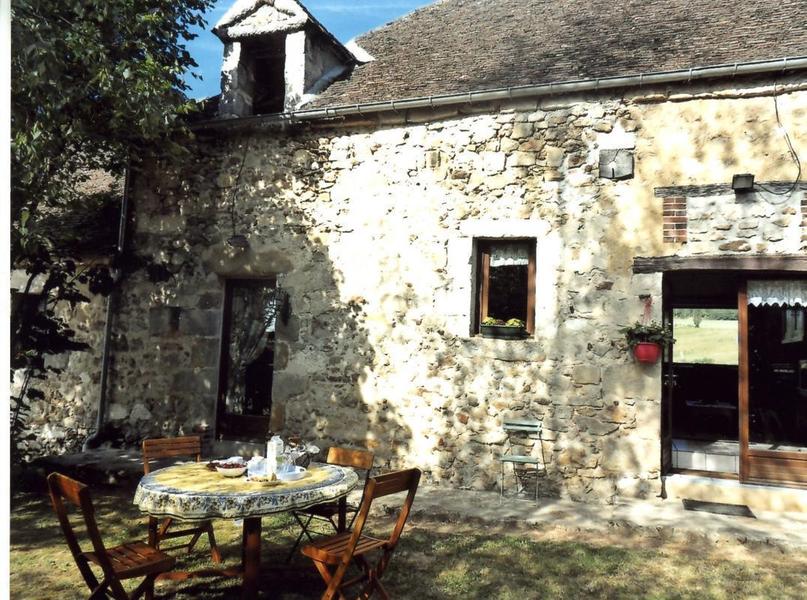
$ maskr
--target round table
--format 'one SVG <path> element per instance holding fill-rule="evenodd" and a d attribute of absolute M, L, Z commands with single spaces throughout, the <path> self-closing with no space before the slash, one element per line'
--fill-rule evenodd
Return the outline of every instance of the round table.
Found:
<path fill-rule="evenodd" d="M 317 504 L 339 499 L 344 508 L 344 498 L 358 483 L 358 475 L 350 469 L 338 466 L 312 463 L 302 479 L 292 482 L 272 482 L 248 481 L 246 477 L 229 478 L 210 469 L 203 463 L 188 463 L 157 470 L 142 478 L 135 493 L 134 502 L 142 513 L 150 515 L 150 544 L 155 538 L 157 519 L 166 517 L 186 521 L 200 521 L 214 518 L 243 519 L 243 547 L 242 551 L 243 583 L 242 598 L 255 598 L 257 594 L 257 583 L 260 561 L 260 536 L 262 516 L 304 508 Z M 340 516 L 340 524 L 344 525 L 344 511 Z"/>

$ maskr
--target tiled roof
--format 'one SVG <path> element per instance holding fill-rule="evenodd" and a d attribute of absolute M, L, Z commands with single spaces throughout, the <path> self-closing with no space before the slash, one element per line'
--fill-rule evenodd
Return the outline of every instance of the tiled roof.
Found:
<path fill-rule="evenodd" d="M 807 55 L 807 0 L 442 0 L 371 32 L 356 41 L 377 60 L 357 67 L 348 79 L 336 82 L 305 109 L 555 82 L 664 71 Z"/>

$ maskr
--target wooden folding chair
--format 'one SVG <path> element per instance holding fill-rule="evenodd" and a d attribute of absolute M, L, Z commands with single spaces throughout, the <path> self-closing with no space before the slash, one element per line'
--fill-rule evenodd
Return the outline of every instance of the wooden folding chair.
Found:
<path fill-rule="evenodd" d="M 172 569 L 175 563 L 174 558 L 142 542 L 129 542 L 110 548 L 105 547 L 97 527 L 90 492 L 86 485 L 58 473 L 51 473 L 47 479 L 51 501 L 69 548 L 81 574 L 91 591 L 90 600 L 105 598 L 110 595 L 117 600 L 135 600 L 144 594 L 147 600 L 153 599 L 155 577 Z M 92 542 L 93 551 L 83 552 L 68 517 L 64 499 L 80 508 L 88 536 Z M 145 580 L 129 596 L 124 589 L 121 580 L 145 576 Z M 100 584 L 89 563 L 99 566 L 104 574 Z"/>
<path fill-rule="evenodd" d="M 317 533 L 310 528 L 312 521 L 325 522 L 329 523 L 337 533 L 341 531 L 339 525 L 334 519 L 339 513 L 339 501 L 322 503 L 300 511 L 292 511 L 292 514 L 300 526 L 301 530 L 287 558 L 287 563 L 292 558 L 304 535 L 310 541 L 314 541 L 312 534 Z M 340 466 L 349 467 L 364 471 L 364 485 L 365 489 L 373 467 L 374 459 L 374 453 L 368 450 L 331 447 L 328 452 L 327 463 Z M 358 505 L 350 504 L 345 504 L 345 515 L 351 515 L 350 520 L 343 529 L 350 529 L 357 515 L 364 495 Z"/>
<path fill-rule="evenodd" d="M 174 546 L 170 549 L 186 547 L 189 554 L 203 533 L 207 535 L 209 542 L 212 560 L 216 563 L 221 563 L 221 555 L 216 543 L 212 522 L 204 521 L 177 531 L 168 531 L 174 521 L 170 518 L 164 518 L 160 524 L 157 518 L 149 516 L 149 543 L 158 549 L 163 540 L 192 536 L 187 543 Z M 197 436 L 187 436 L 183 437 L 146 439 L 142 444 L 142 453 L 144 474 L 150 474 L 150 461 L 163 458 L 194 457 L 198 463 L 201 459 L 201 438 Z"/>
<path fill-rule="evenodd" d="M 327 586 L 321 600 L 346 597 L 341 590 L 360 583 L 364 584 L 358 597 L 369 598 L 376 590 L 383 599 L 390 598 L 380 580 L 390 561 L 410 512 L 421 474 L 420 469 L 410 469 L 370 478 L 366 486 L 364 498 L 352 531 L 345 532 L 319 540 L 302 548 L 302 554 L 312 559 Z M 377 498 L 404 491 L 408 492 L 392 532 L 386 540 L 363 535 L 363 531 L 372 502 Z M 345 580 L 346 573 L 352 562 L 362 571 L 352 578 Z M 372 555 L 378 556 L 374 563 L 370 559 Z"/>

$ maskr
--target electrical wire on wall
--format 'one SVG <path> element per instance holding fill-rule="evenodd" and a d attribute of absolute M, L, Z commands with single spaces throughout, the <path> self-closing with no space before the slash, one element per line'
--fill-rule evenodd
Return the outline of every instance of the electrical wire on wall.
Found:
<path fill-rule="evenodd" d="M 238 197 L 238 192 L 245 163 L 249 147 L 244 141 L 244 151 L 239 166 L 235 182 L 231 189 L 229 208 L 229 213 L 232 230 L 232 235 L 227 241 L 228 245 L 237 248 L 244 249 L 248 246 L 248 242 L 245 236 L 237 233 L 236 220 L 236 205 Z"/>
<path fill-rule="evenodd" d="M 796 190 L 800 183 L 802 170 L 800 158 L 793 145 L 788 132 L 781 120 L 778 102 L 778 90 L 774 82 L 774 89 L 773 98 L 776 118 L 778 129 L 783 135 L 790 155 L 794 161 L 797 167 L 797 174 L 793 183 L 787 191 L 782 192 L 778 192 L 767 187 L 759 183 L 756 184 L 760 189 L 770 194 L 778 196 L 790 196 Z"/>

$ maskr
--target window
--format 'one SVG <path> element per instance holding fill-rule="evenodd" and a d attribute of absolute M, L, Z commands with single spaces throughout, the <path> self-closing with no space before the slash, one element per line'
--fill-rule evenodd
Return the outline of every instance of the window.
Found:
<path fill-rule="evenodd" d="M 484 320 L 489 317 L 502 320 L 518 319 L 524 322 L 527 333 L 534 333 L 535 281 L 535 239 L 509 239 L 505 240 L 481 240 L 477 241 L 478 259 L 477 279 L 478 291 L 477 331 Z"/>
<path fill-rule="evenodd" d="M 218 433 L 221 437 L 243 439 L 264 439 L 269 430 L 272 405 L 272 391 L 274 356 L 275 327 L 277 308 L 277 291 L 273 280 L 230 280 L 226 282 L 218 402 Z"/>
<path fill-rule="evenodd" d="M 259 43 L 253 42 L 245 44 L 244 51 L 251 59 L 253 83 L 252 114 L 282 113 L 284 108 L 286 89 L 285 72 L 285 35 L 272 35 L 263 37 Z"/>

